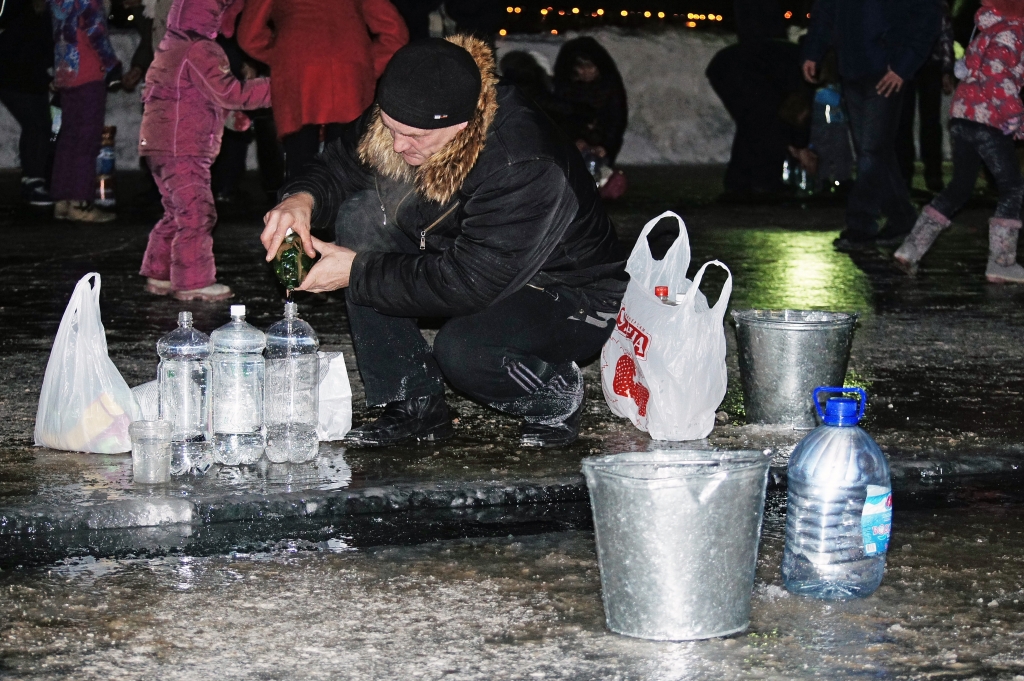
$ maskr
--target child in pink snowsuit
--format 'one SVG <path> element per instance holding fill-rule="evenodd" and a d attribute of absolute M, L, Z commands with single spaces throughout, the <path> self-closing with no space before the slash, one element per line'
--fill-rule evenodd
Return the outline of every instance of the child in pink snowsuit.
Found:
<path fill-rule="evenodd" d="M 146 290 L 159 295 L 173 294 L 179 300 L 223 300 L 233 295 L 229 287 L 216 283 L 212 233 L 217 217 L 210 182 L 210 166 L 219 153 L 225 120 L 230 111 L 270 107 L 270 78 L 257 78 L 242 82 L 231 75 L 227 56 L 214 39 L 219 32 L 231 36 L 243 0 L 174 0 L 168 18 L 166 31 L 147 74 L 143 99 L 145 106 L 140 132 L 139 153 L 146 158 L 160 191 L 165 214 L 151 231 L 140 274 L 147 277 Z"/>

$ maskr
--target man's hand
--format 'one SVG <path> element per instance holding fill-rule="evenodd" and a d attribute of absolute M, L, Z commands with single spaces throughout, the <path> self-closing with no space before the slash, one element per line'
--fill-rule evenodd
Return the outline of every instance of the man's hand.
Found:
<path fill-rule="evenodd" d="M 789 148 L 790 153 L 799 163 L 803 169 L 812 174 L 817 172 L 818 160 L 817 154 L 809 148 L 800 148 L 790 145 Z"/>
<path fill-rule="evenodd" d="M 953 74 L 947 73 L 942 74 L 942 90 L 945 95 L 951 95 L 955 92 L 956 82 Z"/>
<path fill-rule="evenodd" d="M 265 227 L 260 238 L 262 243 L 267 250 L 266 261 L 270 262 L 276 255 L 278 250 L 286 235 L 288 229 L 299 235 L 305 252 L 311 258 L 316 256 L 313 239 L 310 234 L 313 205 L 313 197 L 307 193 L 299 193 L 288 197 L 265 215 L 264 219 Z"/>
<path fill-rule="evenodd" d="M 144 72 L 139 66 L 134 66 L 125 73 L 121 81 L 123 89 L 128 92 L 132 92 L 142 79 Z"/>
<path fill-rule="evenodd" d="M 356 253 L 349 249 L 311 237 L 313 244 L 322 257 L 309 272 L 298 290 L 316 293 L 321 293 L 348 287 L 352 265 Z"/>
<path fill-rule="evenodd" d="M 904 82 L 902 78 L 893 72 L 890 67 L 885 75 L 876 85 L 876 92 L 886 98 L 900 91 Z"/>
<path fill-rule="evenodd" d="M 803 76 L 807 82 L 814 84 L 818 84 L 817 73 L 817 63 L 811 60 L 807 60 L 803 63 L 802 68 Z"/>

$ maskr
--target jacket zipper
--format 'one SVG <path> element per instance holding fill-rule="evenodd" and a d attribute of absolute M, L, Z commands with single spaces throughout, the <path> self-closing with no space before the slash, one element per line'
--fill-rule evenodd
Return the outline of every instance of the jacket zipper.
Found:
<path fill-rule="evenodd" d="M 426 248 L 426 234 L 433 229 L 451 214 L 460 204 L 458 201 L 431 224 L 420 232 L 420 240 L 419 249 L 424 252 Z"/>

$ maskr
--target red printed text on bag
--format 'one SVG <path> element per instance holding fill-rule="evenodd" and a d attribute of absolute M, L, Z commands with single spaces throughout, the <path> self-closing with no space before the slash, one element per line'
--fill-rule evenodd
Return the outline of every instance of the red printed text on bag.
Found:
<path fill-rule="evenodd" d="M 650 339 L 646 332 L 627 316 L 624 307 L 621 308 L 616 321 L 616 329 L 632 342 L 636 358 L 644 359 L 650 342 Z"/>

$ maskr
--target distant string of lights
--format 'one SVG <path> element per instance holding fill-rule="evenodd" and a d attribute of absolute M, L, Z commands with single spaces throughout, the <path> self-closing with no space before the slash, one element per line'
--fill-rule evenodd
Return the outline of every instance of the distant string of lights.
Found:
<path fill-rule="evenodd" d="M 656 12 L 652 11 L 628 10 L 624 9 L 619 11 L 620 16 L 626 18 L 631 16 L 649 19 L 686 19 L 685 25 L 689 28 L 696 28 L 699 22 L 720 22 L 724 20 L 723 15 L 710 13 L 706 14 L 693 13 L 679 14 L 668 14 L 663 11 Z M 556 9 L 550 6 L 539 10 L 542 20 L 551 15 L 575 17 L 587 17 L 589 15 L 576 6 L 569 9 Z M 522 6 L 506 6 L 506 12 L 511 15 L 523 14 Z M 595 19 L 605 17 L 607 12 L 600 8 L 588 14 Z M 788 9 L 784 14 L 784 18 L 788 20 L 793 19 L 794 13 Z M 508 33 L 507 29 L 500 29 L 499 35 L 505 37 Z M 550 33 L 557 36 L 560 31 L 551 28 Z M 806 18 L 810 18 L 809 12 Z"/>

